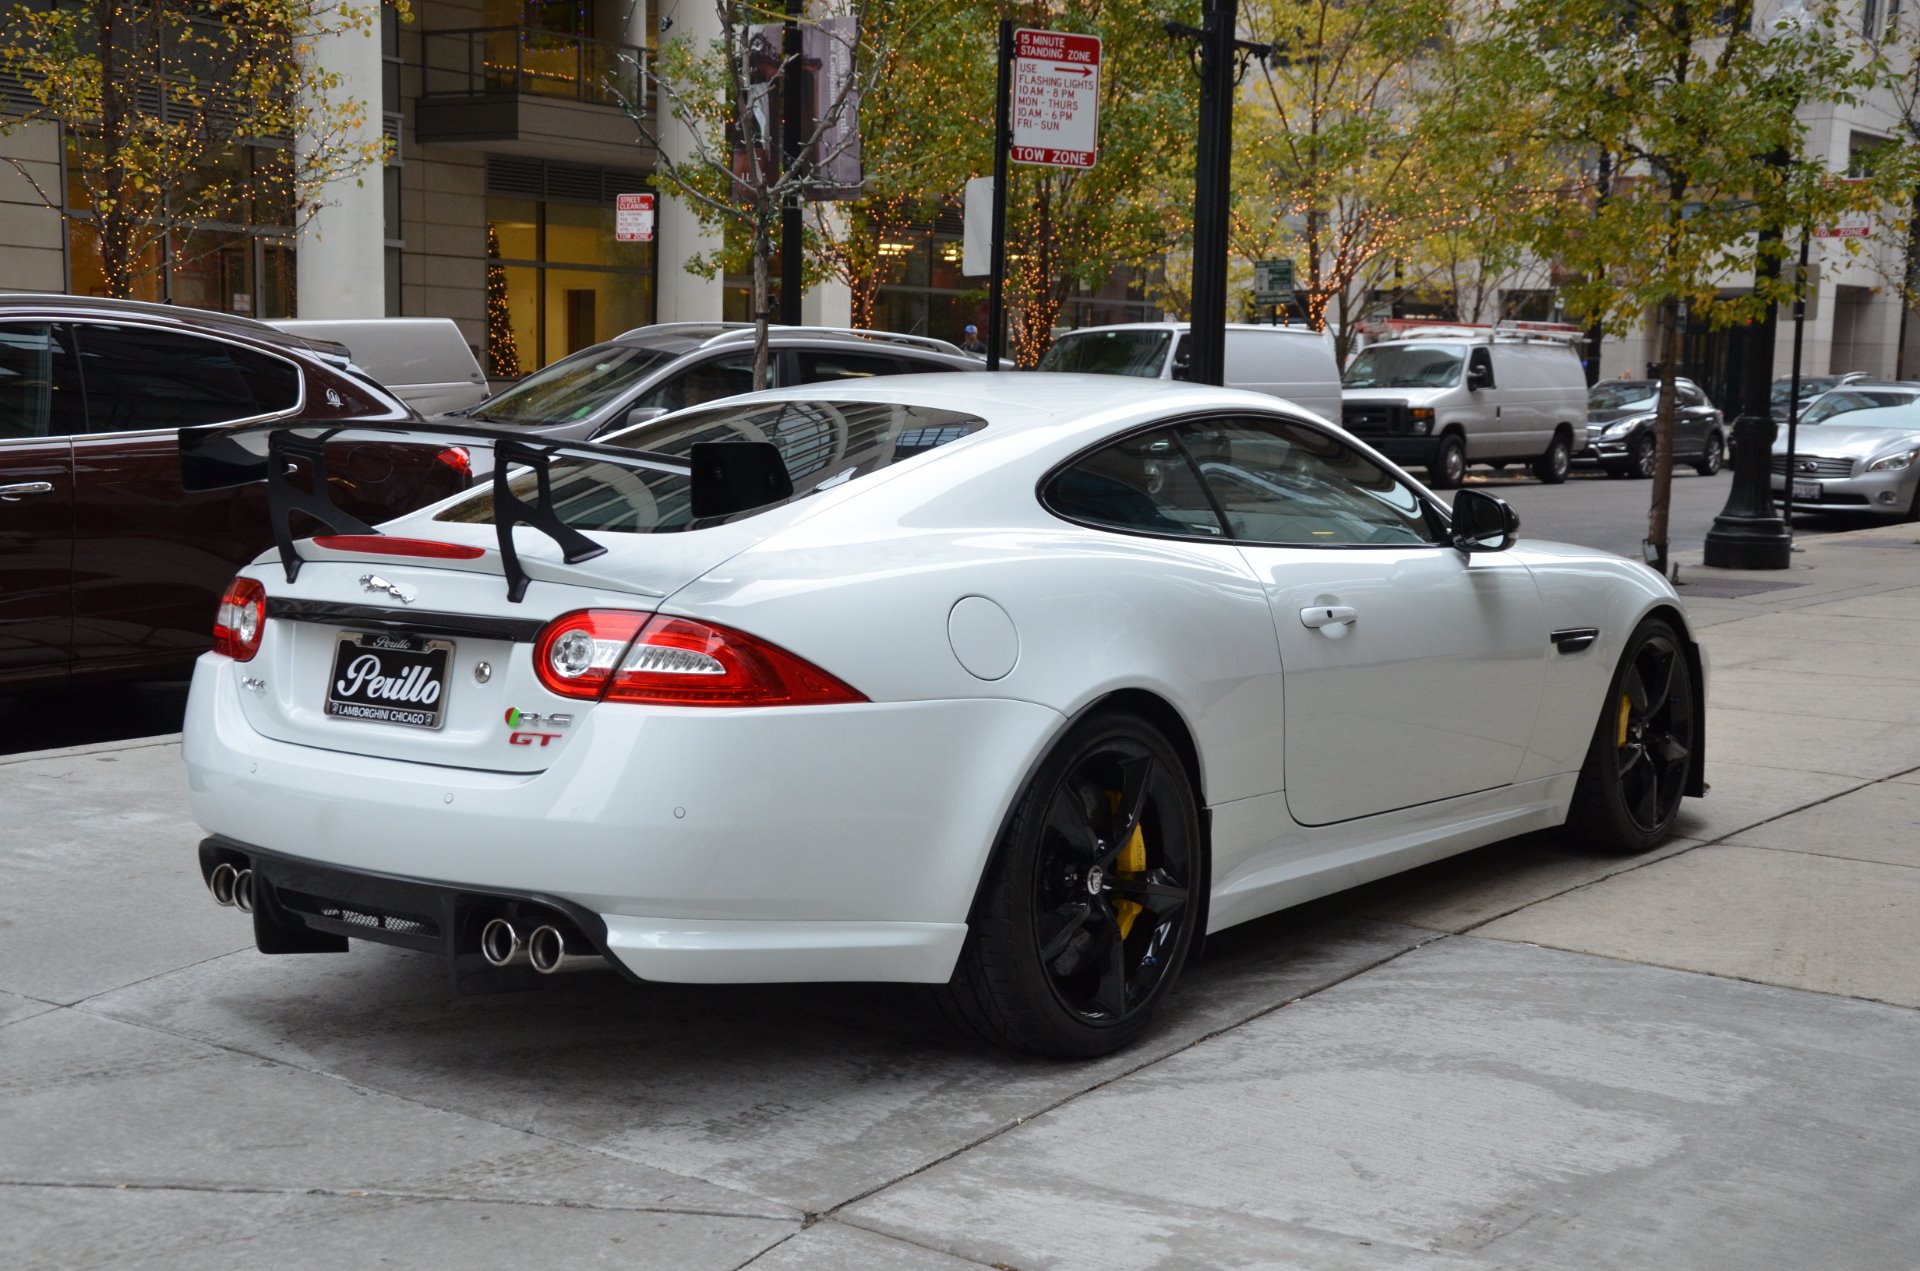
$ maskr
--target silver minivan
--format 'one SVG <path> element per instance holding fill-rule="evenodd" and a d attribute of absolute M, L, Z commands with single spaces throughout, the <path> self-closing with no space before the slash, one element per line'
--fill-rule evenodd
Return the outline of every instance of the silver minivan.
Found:
<path fill-rule="evenodd" d="M 1330 333 L 1295 327 L 1227 324 L 1225 338 L 1224 385 L 1278 396 L 1333 423 L 1339 421 L 1342 405 L 1340 377 Z M 1061 333 L 1036 367 L 1041 371 L 1128 375 L 1162 379 L 1187 379 L 1189 324 L 1182 322 L 1120 324 L 1079 329 Z"/>
<path fill-rule="evenodd" d="M 1346 428 L 1401 465 L 1425 468 L 1430 486 L 1439 490 L 1459 486 L 1469 463 L 1529 463 L 1540 480 L 1553 485 L 1565 481 L 1575 447 L 1584 445 L 1588 390 L 1580 359 L 1569 342 L 1517 329 L 1442 326 L 1415 328 L 1369 345 L 1354 357 L 1344 373 L 1342 419 Z"/>

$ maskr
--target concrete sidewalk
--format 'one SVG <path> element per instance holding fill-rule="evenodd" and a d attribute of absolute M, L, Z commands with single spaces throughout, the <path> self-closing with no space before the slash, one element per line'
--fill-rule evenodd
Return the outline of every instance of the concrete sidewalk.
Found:
<path fill-rule="evenodd" d="M 0 1258 L 9 1267 L 611 1266 L 676 1268 L 1433 1267 L 1908 1268 L 1920 1259 L 1920 609 L 1920 529 L 1903 527 L 1816 540 L 1785 574 L 1681 573 L 1711 659 L 1709 799 L 1688 802 L 1678 839 L 1650 857 L 1594 860 L 1541 835 L 1514 840 L 1218 936 L 1142 1046 L 1093 1065 L 1046 1063 L 956 1044 L 918 1013 L 911 991 L 870 987 L 638 988 L 586 975 L 543 994 L 451 999 L 437 966 L 415 955 L 360 945 L 347 957 L 261 958 L 242 919 L 209 903 L 194 868 L 177 749 L 168 739 L 0 760 Z"/>

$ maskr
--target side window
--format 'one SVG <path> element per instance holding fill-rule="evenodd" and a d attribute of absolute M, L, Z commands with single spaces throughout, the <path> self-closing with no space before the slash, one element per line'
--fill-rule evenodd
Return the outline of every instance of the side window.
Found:
<path fill-rule="evenodd" d="M 69 330 L 41 322 L 0 326 L 0 439 L 68 436 L 84 429 L 84 403 L 76 378 Z"/>
<path fill-rule="evenodd" d="M 808 383 L 898 374 L 915 367 L 903 367 L 896 358 L 863 352 L 801 351 L 800 356 L 801 382 Z"/>
<path fill-rule="evenodd" d="M 1210 491 L 1224 510 L 1232 536 L 1249 542 L 1280 545 L 1325 546 L 1430 544 L 1438 541 L 1437 531 L 1413 489 L 1354 448 L 1318 430 L 1291 421 L 1248 421 L 1188 424 L 1180 432 Z"/>
<path fill-rule="evenodd" d="M 751 355 L 715 359 L 698 364 L 670 378 L 649 392 L 634 404 L 638 407 L 659 407 L 670 410 L 699 405 L 752 391 L 753 364 Z"/>
<path fill-rule="evenodd" d="M 1480 382 L 1481 387 L 1495 387 L 1494 366 L 1490 350 L 1485 347 L 1476 347 L 1471 350 L 1468 372 L 1470 378 L 1476 374 L 1484 377 Z"/>
<path fill-rule="evenodd" d="M 300 394 L 298 369 L 289 361 L 219 341 L 169 331 L 87 324 L 74 327 L 86 392 L 88 431 L 96 433 L 167 429 L 277 414 L 295 408 Z"/>
<path fill-rule="evenodd" d="M 1047 488 L 1042 499 L 1056 515 L 1104 527 L 1155 534 L 1218 538 L 1224 537 L 1222 526 L 1191 466 L 1170 431 L 1161 430 L 1129 437 L 1088 455 L 1057 475 Z"/>

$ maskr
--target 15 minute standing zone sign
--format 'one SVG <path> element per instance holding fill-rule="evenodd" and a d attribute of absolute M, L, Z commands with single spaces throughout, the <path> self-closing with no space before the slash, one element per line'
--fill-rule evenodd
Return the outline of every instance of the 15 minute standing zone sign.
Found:
<path fill-rule="evenodd" d="M 1098 37 L 1022 28 L 1015 33 L 1011 113 L 1011 159 L 1018 163 L 1072 168 L 1092 168 L 1097 154 L 1101 43 Z"/>

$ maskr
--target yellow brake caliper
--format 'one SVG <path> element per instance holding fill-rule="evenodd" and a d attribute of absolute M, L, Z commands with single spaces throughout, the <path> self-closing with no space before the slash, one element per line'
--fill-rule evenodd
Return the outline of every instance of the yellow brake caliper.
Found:
<path fill-rule="evenodd" d="M 1114 867 L 1117 874 L 1124 878 L 1138 877 L 1147 870 L 1147 857 L 1142 826 L 1136 825 L 1128 841 L 1115 859 Z M 1129 936 L 1131 927 L 1144 907 L 1137 902 L 1117 897 L 1111 902 L 1123 941 Z M 1121 798 L 1121 792 L 1107 791 L 1111 811 L 1117 814 Z"/>
<path fill-rule="evenodd" d="M 1629 728 L 1629 719 L 1631 708 L 1631 698 L 1624 693 L 1620 699 L 1620 703 L 1617 733 L 1617 748 L 1623 749 L 1627 744 Z"/>

